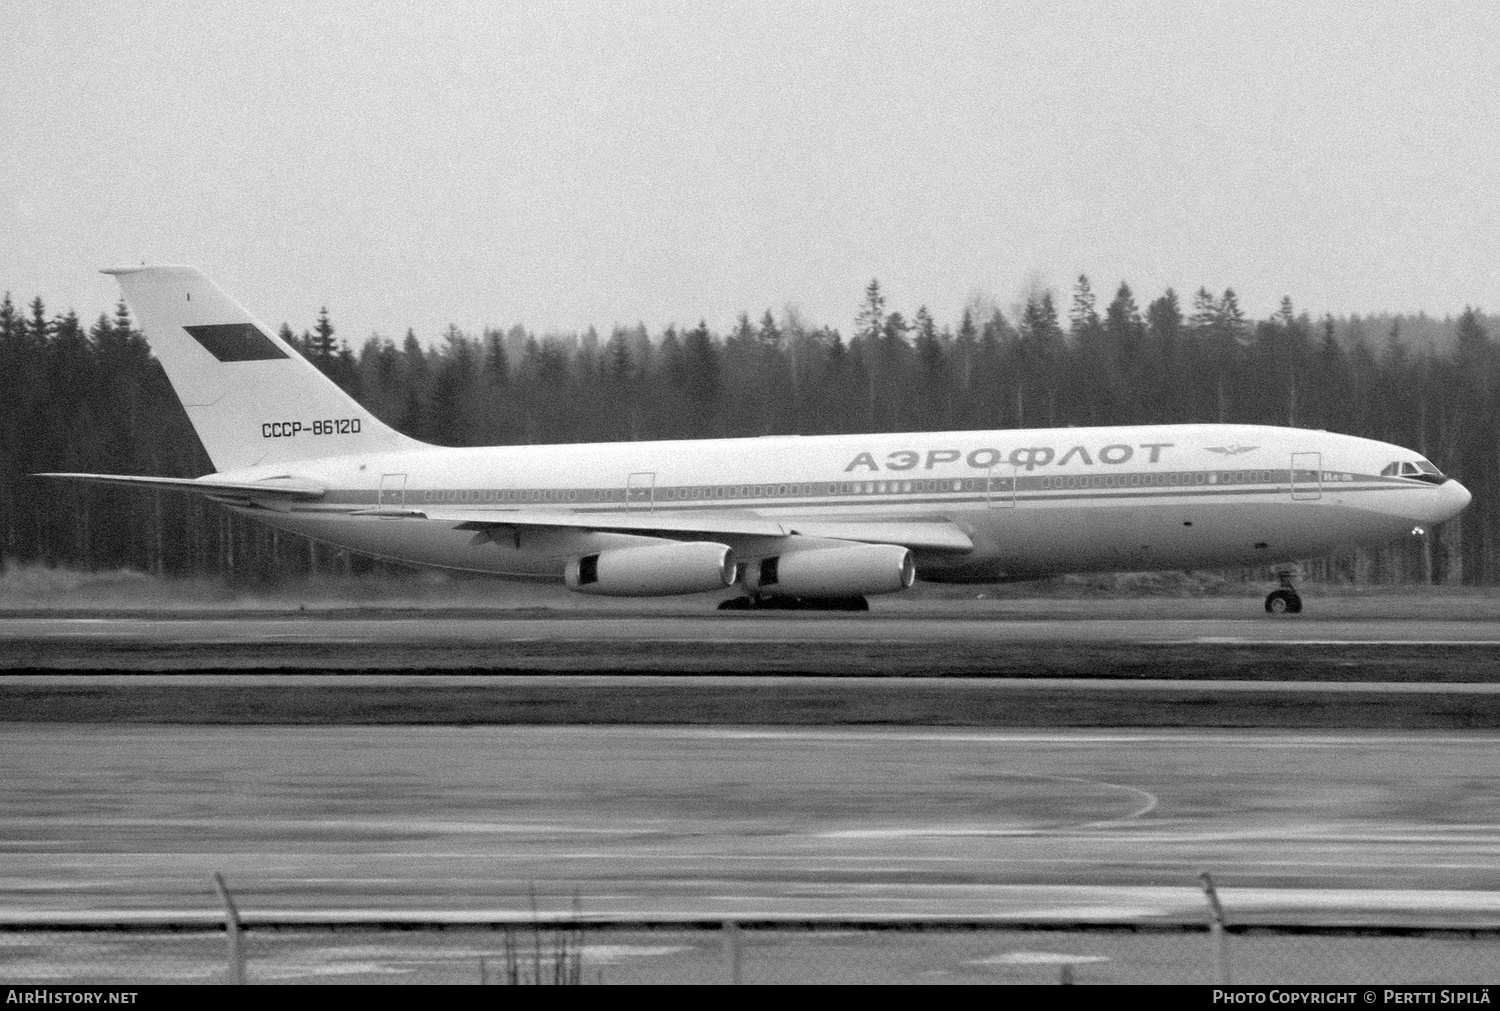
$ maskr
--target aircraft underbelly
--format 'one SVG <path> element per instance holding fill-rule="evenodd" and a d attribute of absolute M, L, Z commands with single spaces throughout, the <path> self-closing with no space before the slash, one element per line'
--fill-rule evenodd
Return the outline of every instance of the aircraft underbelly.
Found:
<path fill-rule="evenodd" d="M 1272 501 L 1203 503 L 1161 503 L 1097 506 L 1046 505 L 970 512 L 961 518 L 974 532 L 975 552 L 965 556 L 919 556 L 919 576 L 936 580 L 973 581 L 1024 578 L 1072 572 L 1183 569 L 1274 563 L 1322 555 L 1352 543 L 1398 537 L 1408 532 L 1409 522 L 1384 513 L 1328 502 L 1300 502 L 1286 499 Z"/>

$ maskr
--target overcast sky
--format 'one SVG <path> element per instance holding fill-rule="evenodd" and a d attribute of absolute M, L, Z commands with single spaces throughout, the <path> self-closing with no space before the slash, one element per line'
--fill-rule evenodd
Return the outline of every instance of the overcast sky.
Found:
<path fill-rule="evenodd" d="M 11 0 L 0 20 L 0 287 L 93 317 L 117 296 L 98 266 L 142 261 L 197 264 L 266 323 L 308 327 L 324 303 L 346 339 L 522 322 L 540 331 L 641 322 L 730 326 L 738 312 L 797 305 L 808 320 L 849 331 L 865 284 L 878 276 L 893 307 L 909 313 L 924 302 L 945 323 L 977 292 L 1008 306 L 1034 277 L 1065 294 L 1081 271 L 1105 294 L 1126 278 L 1144 302 L 1163 290 L 1236 287 L 1251 314 L 1267 315 L 1284 294 L 1313 313 L 1500 308 L 1500 11 L 1495 3 L 743 3 L 304 3 Z"/>

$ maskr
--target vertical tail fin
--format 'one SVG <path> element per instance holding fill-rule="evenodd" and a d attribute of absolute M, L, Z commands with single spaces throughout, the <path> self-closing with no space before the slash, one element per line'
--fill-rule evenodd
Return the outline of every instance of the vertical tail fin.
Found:
<path fill-rule="evenodd" d="M 408 449 L 422 445 L 381 423 L 296 351 L 255 320 L 196 268 L 181 266 L 142 266 L 106 269 L 116 280 L 216 469 L 221 472 L 259 465 L 356 453 Z"/>

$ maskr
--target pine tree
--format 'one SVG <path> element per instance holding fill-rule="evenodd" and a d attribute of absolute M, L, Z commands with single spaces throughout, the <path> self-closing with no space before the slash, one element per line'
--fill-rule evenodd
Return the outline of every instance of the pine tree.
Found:
<path fill-rule="evenodd" d="M 885 319 L 884 314 L 885 299 L 881 292 L 878 279 L 872 279 L 865 291 L 865 300 L 856 318 L 856 337 L 872 344 L 877 342 L 883 331 Z"/>
<path fill-rule="evenodd" d="M 484 333 L 485 360 L 484 365 L 484 377 L 493 390 L 503 390 L 509 383 L 509 360 L 503 344 L 503 335 L 501 331 L 487 328 Z"/>
<path fill-rule="evenodd" d="M 851 372 L 850 356 L 839 334 L 835 332 L 828 346 L 823 372 L 824 382 L 818 387 L 816 397 L 818 424 L 816 431 L 824 435 L 846 431 L 844 420 L 852 414 L 857 393 L 851 396 L 851 388 L 855 385 Z"/>
<path fill-rule="evenodd" d="M 1144 421 L 1170 423 L 1188 420 L 1188 405 L 1184 398 L 1183 384 L 1179 378 L 1182 370 L 1181 351 L 1183 316 L 1175 291 L 1169 287 L 1162 295 L 1150 303 L 1146 312 L 1146 356 L 1151 372 L 1142 378 L 1150 397 L 1151 408 L 1142 415 Z"/>
<path fill-rule="evenodd" d="M 1164 374 L 1169 374 L 1175 371 L 1179 344 L 1182 336 L 1183 314 L 1175 291 L 1169 286 L 1162 295 L 1150 303 L 1146 312 L 1146 327 L 1149 340 L 1159 354 Z"/>
<path fill-rule="evenodd" d="M 740 344 L 746 347 L 754 345 L 756 341 L 756 332 L 749 319 L 747 312 L 741 311 L 738 315 L 735 328 L 729 339 L 731 343 Z"/>
<path fill-rule="evenodd" d="M 1237 296 L 1232 288 L 1226 288 L 1215 312 L 1214 321 L 1223 338 L 1241 344 L 1245 343 L 1247 326 L 1245 314 L 1238 303 Z"/>
<path fill-rule="evenodd" d="M 762 402 L 763 415 L 755 434 L 777 434 L 797 432 L 798 398 L 796 363 L 797 348 L 777 322 L 768 308 L 763 315 L 756 333 L 759 350 L 754 374 L 758 387 L 751 395 L 758 394 Z"/>
<path fill-rule="evenodd" d="M 402 349 L 403 376 L 405 389 L 405 403 L 402 413 L 399 429 L 414 438 L 425 440 L 429 439 L 427 401 L 430 372 L 425 350 L 416 337 L 414 331 L 409 328 L 404 339 Z"/>
<path fill-rule="evenodd" d="M 877 350 L 885 328 L 884 299 L 878 280 L 873 278 L 865 290 L 865 299 L 856 317 L 855 332 L 849 344 L 851 371 L 860 372 L 866 380 L 863 414 L 872 428 L 879 429 L 877 418 L 883 414 L 878 407 L 879 394 L 878 387 L 882 376 L 881 353 Z"/>
<path fill-rule="evenodd" d="M 686 374 L 682 344 L 675 324 L 667 324 L 655 349 L 656 360 L 648 371 L 651 389 L 649 406 L 651 413 L 646 438 L 685 438 L 693 422 L 685 402 L 684 390 Z"/>
<path fill-rule="evenodd" d="M 575 373 L 580 380 L 591 380 L 597 368 L 600 354 L 600 339 L 596 329 L 591 323 L 580 338 L 576 354 Z"/>
<path fill-rule="evenodd" d="M 52 324 L 47 318 L 44 303 L 40 296 L 36 296 L 30 305 L 31 313 L 30 325 L 27 329 L 27 335 L 34 347 L 41 348 L 45 346 L 52 331 Z"/>
<path fill-rule="evenodd" d="M 971 388 L 973 364 L 977 346 L 978 334 L 970 311 L 965 307 L 955 339 L 954 353 L 958 374 L 958 384 L 961 395 L 967 400 Z"/>
<path fill-rule="evenodd" d="M 633 332 L 616 324 L 606 344 L 601 365 L 601 388 L 606 400 L 604 438 L 634 440 L 639 438 L 639 408 L 636 390 L 632 349 Z"/>
<path fill-rule="evenodd" d="M 892 311 L 885 318 L 878 341 L 870 347 L 870 414 L 878 431 L 896 431 L 904 428 L 903 419 L 908 415 L 912 389 L 911 382 L 911 346 L 908 339 L 910 328 L 900 311 Z"/>
<path fill-rule="evenodd" d="M 939 339 L 934 319 L 925 305 L 918 308 L 915 319 L 917 368 L 919 373 L 918 396 L 911 412 L 912 419 L 920 430 L 936 430 L 942 428 L 948 416 L 949 385 L 943 346 Z M 904 428 L 913 426 L 897 425 Z"/>
<path fill-rule="evenodd" d="M 122 342 L 128 342 L 136 336 L 132 323 L 130 312 L 125 302 L 121 298 L 116 305 L 112 325 L 115 336 Z"/>
<path fill-rule="evenodd" d="M 1029 298 L 1023 311 L 1017 345 L 1019 365 L 1015 386 L 1017 392 L 1016 415 L 1018 427 L 1036 424 L 1056 425 L 1057 421 L 1058 368 L 1063 339 L 1055 306 L 1049 290 Z"/>
<path fill-rule="evenodd" d="M 1218 317 L 1218 306 L 1212 294 L 1204 287 L 1200 287 L 1194 296 L 1193 312 L 1189 322 L 1194 329 L 1204 333 L 1211 331 Z"/>
<path fill-rule="evenodd" d="M 1279 305 L 1277 312 L 1273 318 L 1275 323 L 1281 327 L 1289 329 L 1295 324 L 1296 316 L 1290 295 L 1284 295 Z"/>
<path fill-rule="evenodd" d="M 632 378 L 632 360 L 630 334 L 626 329 L 616 327 L 606 347 L 606 372 L 613 381 L 623 385 Z"/>
<path fill-rule="evenodd" d="M 771 312 L 768 308 L 764 313 L 756 335 L 762 347 L 777 354 L 782 351 L 784 334 L 777 326 Z"/>
<path fill-rule="evenodd" d="M 1149 393 L 1143 385 L 1144 377 L 1150 376 L 1151 364 L 1142 357 L 1145 326 L 1129 285 L 1122 281 L 1106 311 L 1102 326 L 1103 343 L 1106 349 L 1100 385 L 1106 392 L 1108 412 L 1099 418 L 1100 422 L 1112 424 L 1139 422 L 1149 408 Z"/>
<path fill-rule="evenodd" d="M 334 331 L 326 305 L 321 310 L 309 346 L 312 359 L 325 373 L 329 373 L 339 350 L 334 339 Z"/>
<path fill-rule="evenodd" d="M 1069 316 L 1071 334 L 1075 341 L 1084 341 L 1097 334 L 1101 324 L 1096 308 L 1096 299 L 1086 275 L 1080 274 L 1075 287 Z"/>
<path fill-rule="evenodd" d="M 1310 386 L 1310 423 L 1329 430 L 1338 430 L 1347 428 L 1344 414 L 1353 393 L 1346 351 L 1337 339 L 1335 321 L 1331 315 L 1325 315 L 1322 327 L 1322 336 L 1317 355 L 1316 374 Z"/>
<path fill-rule="evenodd" d="M 700 320 L 700 325 L 684 334 L 682 353 L 683 389 L 689 399 L 693 414 L 691 437 L 710 437 L 716 434 L 716 416 L 721 388 L 721 377 L 717 351 L 705 321 Z"/>
<path fill-rule="evenodd" d="M 1122 281 L 1116 294 L 1107 309 L 1103 326 L 1121 372 L 1129 370 L 1139 353 L 1144 334 L 1145 326 L 1129 285 Z"/>
<path fill-rule="evenodd" d="M 470 444 L 473 434 L 472 396 L 478 375 L 472 343 L 455 325 L 450 324 L 445 334 L 445 342 L 433 380 L 431 403 L 431 429 L 434 440 L 442 445 L 459 446 Z"/>
<path fill-rule="evenodd" d="M 8 344 L 19 339 L 21 331 L 22 320 L 16 309 L 11 297 L 11 293 L 6 291 L 0 303 L 0 340 Z"/>

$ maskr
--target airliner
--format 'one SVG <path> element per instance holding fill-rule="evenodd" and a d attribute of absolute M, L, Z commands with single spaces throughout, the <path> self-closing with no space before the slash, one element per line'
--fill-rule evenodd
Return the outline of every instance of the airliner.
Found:
<path fill-rule="evenodd" d="M 1300 613 L 1294 560 L 1411 535 L 1459 514 L 1471 494 L 1418 453 L 1395 445 L 1324 431 L 1249 425 L 1194 424 L 449 448 L 420 443 L 379 421 L 194 267 L 145 265 L 109 268 L 217 471 L 197 479 L 55 472 L 49 478 L 197 494 L 272 527 L 381 559 L 508 577 L 561 581 L 580 594 L 639 597 L 734 591 L 720 608 L 866 610 L 868 596 L 907 590 L 915 580 L 987 584 L 1067 573 L 1268 565 L 1280 582 L 1264 601 L 1271 613 Z"/>

